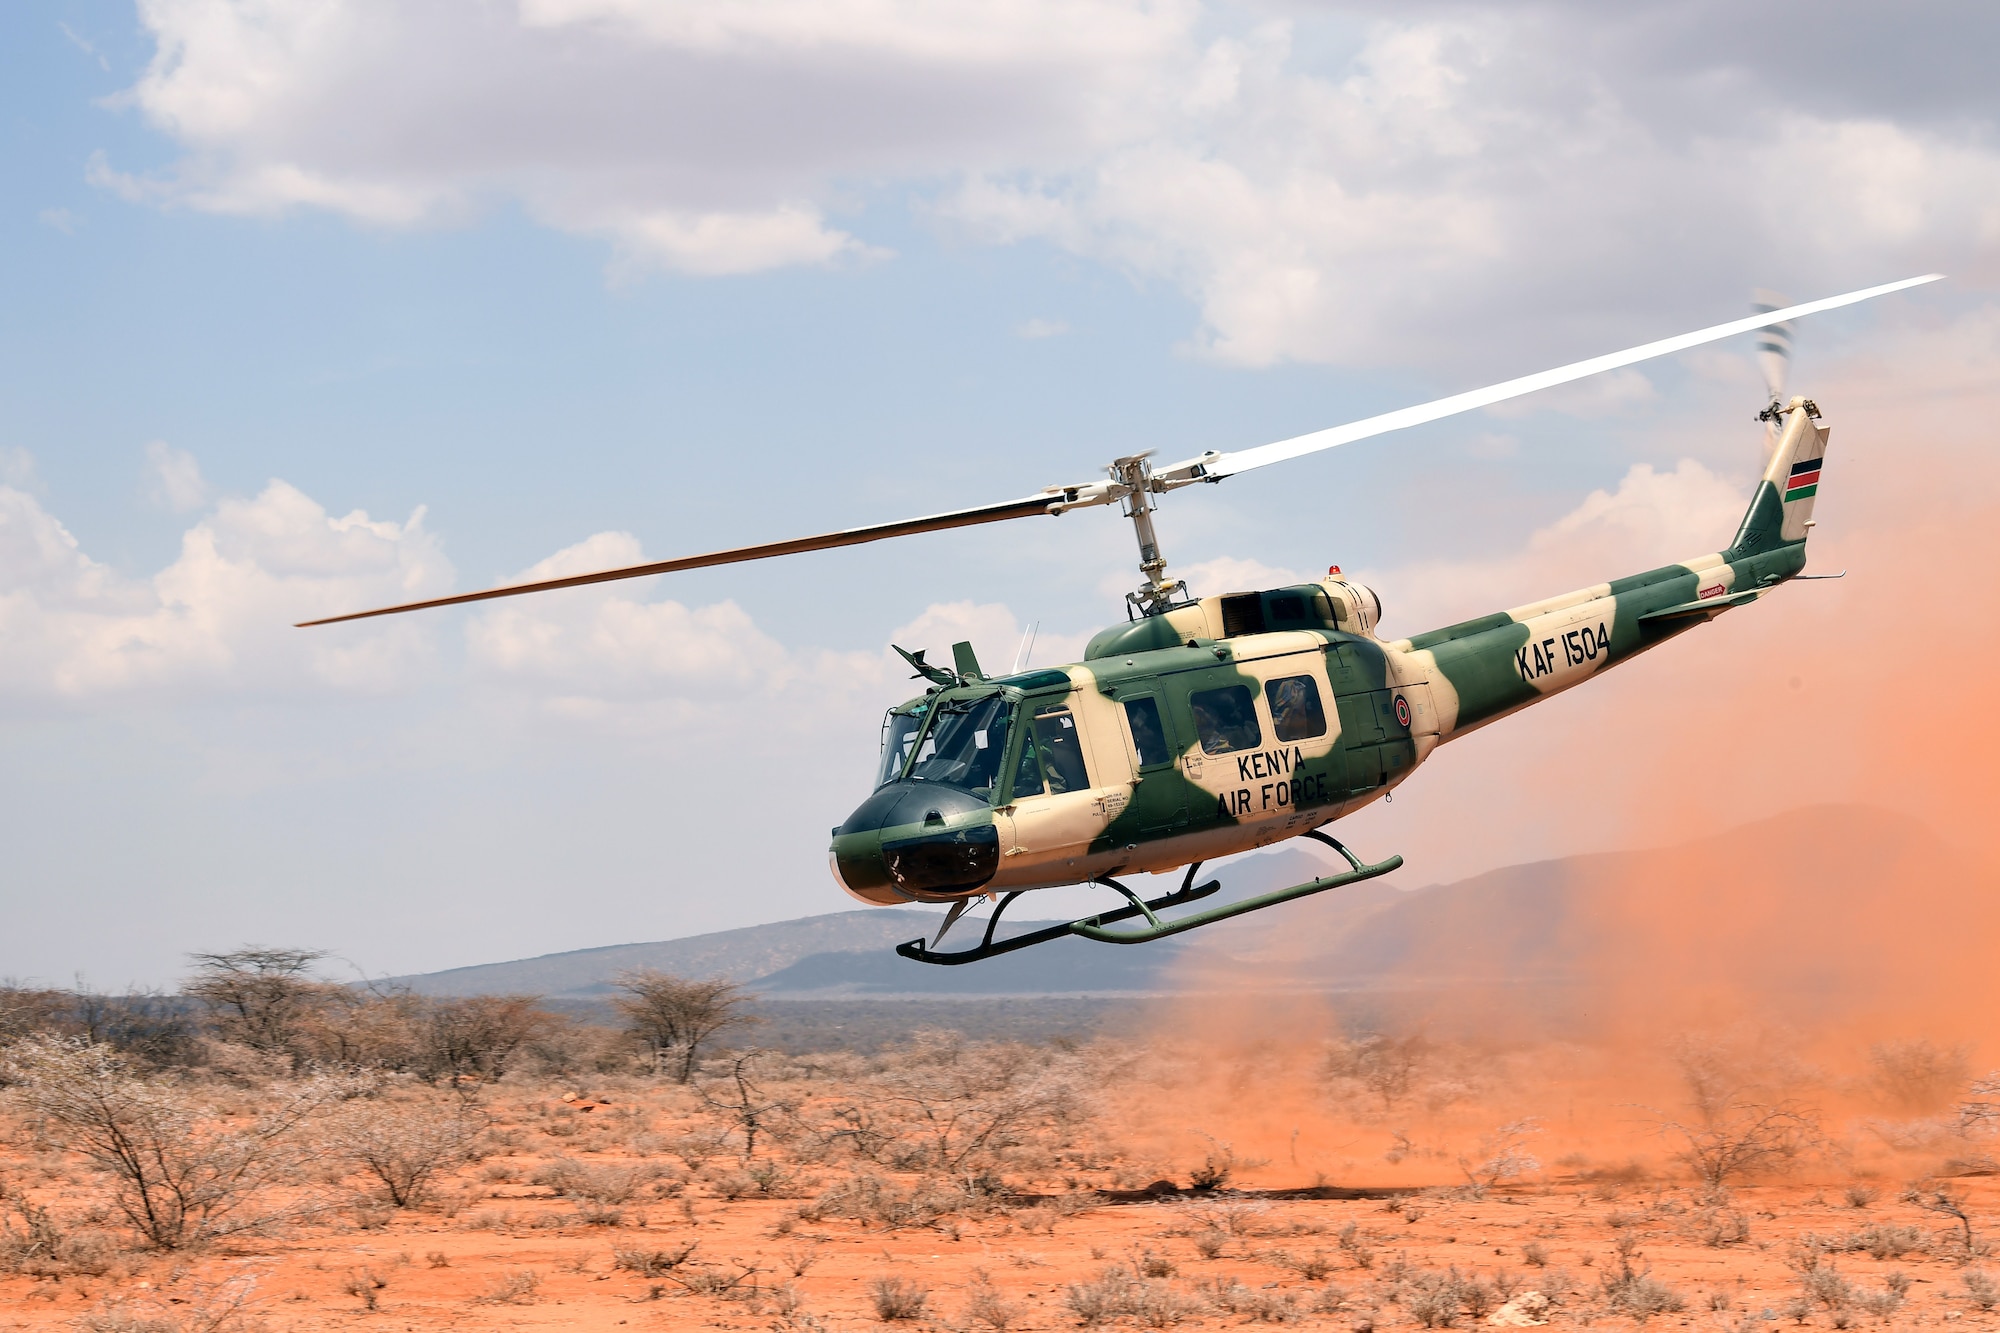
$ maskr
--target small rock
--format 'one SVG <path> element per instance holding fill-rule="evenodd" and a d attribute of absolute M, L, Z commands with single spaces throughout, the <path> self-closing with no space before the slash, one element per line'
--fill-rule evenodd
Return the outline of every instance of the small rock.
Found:
<path fill-rule="evenodd" d="M 1524 1292 L 1503 1304 L 1488 1317 L 1487 1322 L 1490 1326 L 1507 1327 L 1527 1327 L 1544 1325 L 1549 1322 L 1545 1317 L 1550 1305 L 1549 1299 L 1538 1291 Z"/>

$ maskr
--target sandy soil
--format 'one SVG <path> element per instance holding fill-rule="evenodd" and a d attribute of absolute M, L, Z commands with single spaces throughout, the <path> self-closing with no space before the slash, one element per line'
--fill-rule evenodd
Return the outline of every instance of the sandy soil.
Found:
<path fill-rule="evenodd" d="M 901 1228 L 813 1214 L 811 1198 L 855 1169 L 845 1161 L 799 1166 L 786 1198 L 725 1199 L 716 1182 L 737 1164 L 724 1158 L 692 1176 L 677 1163 L 619 1207 L 591 1209 L 534 1180 L 558 1157 L 605 1166 L 669 1159 L 630 1147 L 637 1130 L 659 1123 L 642 1097 L 589 1118 L 535 1097 L 500 1106 L 503 1140 L 492 1155 L 459 1171 L 426 1208 L 343 1207 L 281 1234 L 172 1255 L 124 1252 L 102 1276 L 0 1277 L 0 1328 L 122 1330 L 215 1328 L 322 1329 L 836 1329 L 896 1327 L 878 1319 L 876 1289 L 887 1278 L 926 1295 L 907 1328 L 1048 1330 L 1084 1324 L 1091 1295 L 1112 1293 L 1106 1324 L 1210 1328 L 1261 1322 L 1334 1329 L 1420 1327 L 1422 1285 L 1455 1272 L 1485 1284 L 1488 1310 L 1510 1295 L 1540 1290 L 1555 1299 L 1543 1316 L 1553 1327 L 1636 1324 L 1635 1316 L 1608 1308 L 1602 1283 L 1628 1260 L 1685 1303 L 1653 1317 L 1660 1326 L 1729 1329 L 1760 1326 L 2000 1328 L 2000 1312 L 1981 1312 L 1967 1296 L 1966 1267 L 1945 1252 L 1946 1220 L 1903 1202 L 1888 1181 L 1855 1207 L 1846 1181 L 1740 1186 L 1723 1205 L 1703 1205 L 1688 1182 L 1546 1180 L 1486 1192 L 1403 1186 L 1390 1168 L 1330 1190 L 1265 1167 L 1241 1191 L 1147 1197 L 1140 1189 L 1108 1190 L 1113 1172 L 1075 1172 L 1049 1195 L 1005 1199 L 984 1211 Z M 1796 1264 L 1802 1241 L 1853 1236 L 1871 1226 L 1906 1227 L 1927 1248 L 1889 1259 L 1835 1249 L 1819 1261 L 1839 1273 L 1855 1298 L 1794 1309 L 1804 1290 Z M 79 1161 L 17 1147 L 0 1152 L 0 1176 L 61 1215 L 87 1215 L 103 1189 Z M 2000 1239 L 2000 1181 L 1960 1180 L 1979 1239 Z M 1910 1280 L 1895 1310 L 1864 1308 L 1896 1272 Z M 674 1253 L 693 1241 L 692 1256 L 649 1277 L 639 1256 Z M 725 1296 L 689 1290 L 752 1270 Z M 1484 1310 L 1456 1318 L 1458 1328 L 1486 1324 Z"/>

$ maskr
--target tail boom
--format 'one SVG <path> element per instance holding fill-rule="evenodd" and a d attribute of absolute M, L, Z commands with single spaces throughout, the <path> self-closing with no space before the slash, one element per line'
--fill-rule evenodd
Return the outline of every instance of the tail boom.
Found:
<path fill-rule="evenodd" d="M 1747 604 L 1804 570 L 1805 548 L 1828 432 L 1816 424 L 1811 403 L 1795 398 L 1786 412 L 1786 425 L 1735 538 L 1727 549 L 1422 634 L 1386 646 L 1402 659 L 1402 679 L 1429 681 L 1439 716 L 1439 740 L 1449 740 L 1578 684 L 1736 606 Z"/>

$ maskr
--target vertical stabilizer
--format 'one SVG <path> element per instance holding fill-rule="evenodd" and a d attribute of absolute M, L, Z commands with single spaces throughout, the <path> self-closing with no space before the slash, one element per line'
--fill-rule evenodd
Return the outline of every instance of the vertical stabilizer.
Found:
<path fill-rule="evenodd" d="M 1794 397 L 1785 411 L 1783 428 L 1736 538 L 1726 555 L 1733 560 L 1778 549 L 1805 540 L 1811 521 L 1830 431 L 1816 424 L 1813 405 L 1807 399 Z"/>

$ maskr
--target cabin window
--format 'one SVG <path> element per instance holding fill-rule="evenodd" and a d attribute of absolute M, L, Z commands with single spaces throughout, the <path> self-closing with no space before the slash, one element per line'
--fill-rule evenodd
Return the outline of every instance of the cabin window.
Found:
<path fill-rule="evenodd" d="M 1212 755 L 1257 748 L 1261 743 L 1261 732 L 1254 710 L 1252 694 L 1246 686 L 1236 685 L 1222 688 L 1190 693 L 1189 702 L 1200 743 L 1205 753 Z"/>
<path fill-rule="evenodd" d="M 1045 787 L 1036 745 L 1031 732 L 1023 740 L 1008 798 L 1012 802 L 1043 794 Z"/>
<path fill-rule="evenodd" d="M 908 772 L 908 779 L 954 787 L 991 800 L 1001 769 L 1013 707 L 998 695 L 978 699 L 950 701 L 936 706 L 934 723 L 925 734 Z"/>
<path fill-rule="evenodd" d="M 1265 693 L 1273 721 L 1276 738 L 1282 742 L 1294 742 L 1323 736 L 1329 728 L 1315 680 L 1310 675 L 1272 679 L 1265 685 Z"/>
<path fill-rule="evenodd" d="M 883 740 L 875 786 L 879 788 L 900 778 L 925 719 L 925 711 L 911 713 L 890 713 L 885 716 L 883 727 Z"/>
<path fill-rule="evenodd" d="M 1170 764 L 1172 757 L 1157 701 L 1151 697 L 1141 696 L 1125 701 L 1124 707 L 1141 769 Z"/>
<path fill-rule="evenodd" d="M 1052 794 L 1085 790 L 1090 786 L 1074 716 L 1063 705 L 1047 705 L 1038 711 L 1033 723 L 1033 734 L 1047 791 Z"/>

